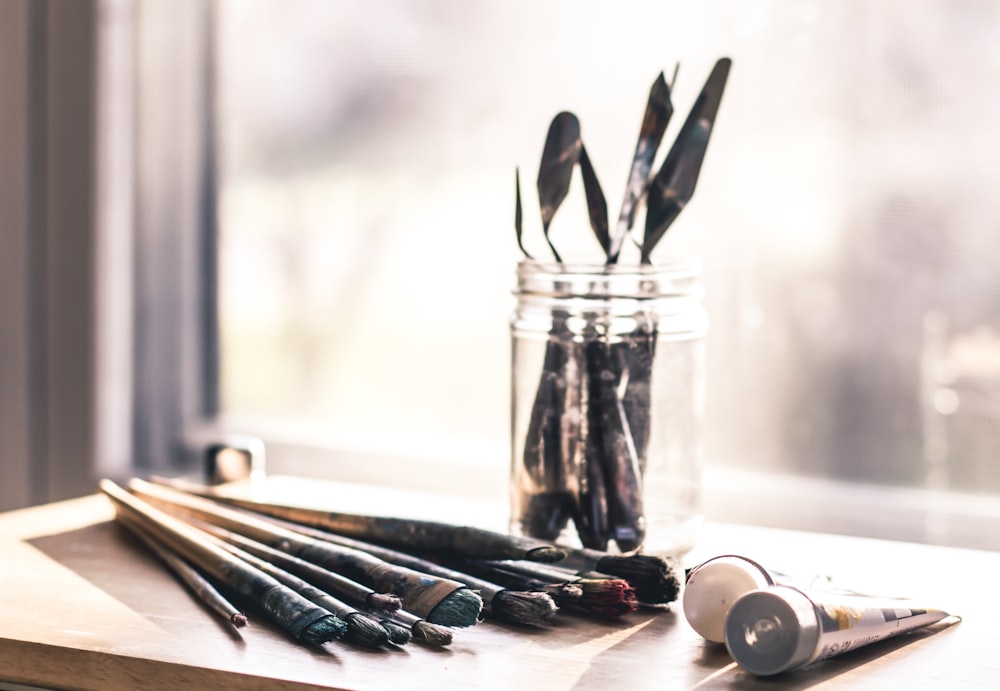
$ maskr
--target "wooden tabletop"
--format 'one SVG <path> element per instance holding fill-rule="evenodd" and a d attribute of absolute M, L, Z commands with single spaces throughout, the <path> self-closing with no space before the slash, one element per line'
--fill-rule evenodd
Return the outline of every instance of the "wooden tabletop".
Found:
<path fill-rule="evenodd" d="M 857 538 L 719 524 L 708 525 L 696 550 L 686 557 L 689 565 L 722 553 L 743 553 L 777 570 L 831 575 L 836 582 L 872 592 L 922 598 L 963 618 L 961 624 L 934 628 L 871 646 L 781 677 L 760 680 L 738 669 L 721 646 L 704 643 L 686 623 L 679 604 L 638 612 L 613 622 L 597 622 L 562 612 L 549 628 L 530 630 L 488 622 L 456 631 L 453 645 L 440 652 L 413 643 L 401 649 L 374 652 L 334 643 L 318 651 L 294 643 L 265 623 L 255 621 L 238 635 L 194 601 L 145 549 L 113 522 L 113 509 L 104 497 L 94 496 L 0 515 L 0 681 L 71 689 L 352 689 L 356 690 L 468 688 L 504 690 L 670 689 L 937 688 L 995 688 L 1000 682 L 1000 606 L 996 599 L 1000 554 Z"/>

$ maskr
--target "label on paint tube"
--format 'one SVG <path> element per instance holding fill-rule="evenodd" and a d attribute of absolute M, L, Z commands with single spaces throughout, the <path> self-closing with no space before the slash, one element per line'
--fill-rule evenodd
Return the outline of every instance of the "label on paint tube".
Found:
<path fill-rule="evenodd" d="M 855 593 L 831 593 L 823 595 L 823 599 L 833 599 L 833 602 L 814 603 L 819 618 L 822 648 L 816 654 L 815 660 L 826 659 L 898 634 L 933 623 L 949 615 L 941 611 L 914 607 L 899 607 L 904 601 L 893 602 L 885 599 L 866 596 Z"/>
<path fill-rule="evenodd" d="M 868 596 L 850 592 L 818 591 L 805 591 L 783 585 L 775 585 L 742 595 L 730 608 L 725 625 L 726 646 L 736 662 L 749 671 L 759 675 L 775 674 L 839 655 L 863 646 L 940 621 L 951 615 L 941 610 L 922 607 L 916 601 Z"/>

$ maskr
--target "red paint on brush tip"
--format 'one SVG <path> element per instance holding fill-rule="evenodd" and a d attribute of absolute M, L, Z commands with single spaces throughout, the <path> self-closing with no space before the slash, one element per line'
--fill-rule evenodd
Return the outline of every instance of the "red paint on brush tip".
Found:
<path fill-rule="evenodd" d="M 607 580 L 587 582 L 583 584 L 583 596 L 581 602 L 592 612 L 601 616 L 610 617 L 618 617 L 636 611 L 638 607 L 638 601 L 633 587 L 626 581 L 622 579 L 607 579 Z"/>
<path fill-rule="evenodd" d="M 230 618 L 231 622 L 234 627 L 238 629 L 246 627 L 248 623 L 247 617 L 241 613 L 236 612 L 232 614 Z"/>

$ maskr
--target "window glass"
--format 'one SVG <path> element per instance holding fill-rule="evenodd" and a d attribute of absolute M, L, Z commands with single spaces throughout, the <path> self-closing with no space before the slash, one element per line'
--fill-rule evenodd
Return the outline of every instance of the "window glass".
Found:
<path fill-rule="evenodd" d="M 616 216 L 649 86 L 661 69 L 670 77 L 679 62 L 667 148 L 716 58 L 729 55 L 734 63 L 697 191 L 657 251 L 700 254 L 709 315 L 706 456 L 710 464 L 897 485 L 996 492 L 1000 483 L 992 461 L 1000 447 L 1000 257 L 995 248 L 1000 201 L 999 56 L 993 45 L 1000 4 L 900 0 L 881 2 L 512 2 L 243 0 L 219 3 L 217 20 L 220 163 L 220 283 L 222 408 L 232 418 L 291 422 L 327 433 L 413 446 L 466 443 L 468 463 L 506 463 L 509 408 L 508 318 L 518 250 L 513 229 L 515 166 L 520 166 L 528 248 L 544 256 L 534 181 L 549 120 L 562 109 L 578 114 L 584 141 Z M 578 178 L 552 225 L 553 241 L 569 257 L 597 259 Z"/>

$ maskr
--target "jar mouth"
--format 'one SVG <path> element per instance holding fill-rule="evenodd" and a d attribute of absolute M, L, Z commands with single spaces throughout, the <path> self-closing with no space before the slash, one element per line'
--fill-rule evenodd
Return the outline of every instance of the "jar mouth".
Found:
<path fill-rule="evenodd" d="M 698 281 L 701 271 L 701 259 L 692 255 L 667 256 L 656 264 L 602 264 L 541 262 L 524 258 L 517 266 L 517 295 L 555 298 L 652 300 L 674 297 L 700 297 L 703 292 Z"/>
<path fill-rule="evenodd" d="M 657 264 L 612 264 L 600 263 L 540 261 L 533 259 L 523 259 L 517 264 L 519 275 L 528 272 L 557 275 L 562 274 L 575 274 L 595 276 L 615 276 L 619 275 L 652 276 L 670 275 L 678 279 L 699 276 L 702 268 L 701 259 L 695 255 L 668 255 L 658 260 Z"/>

